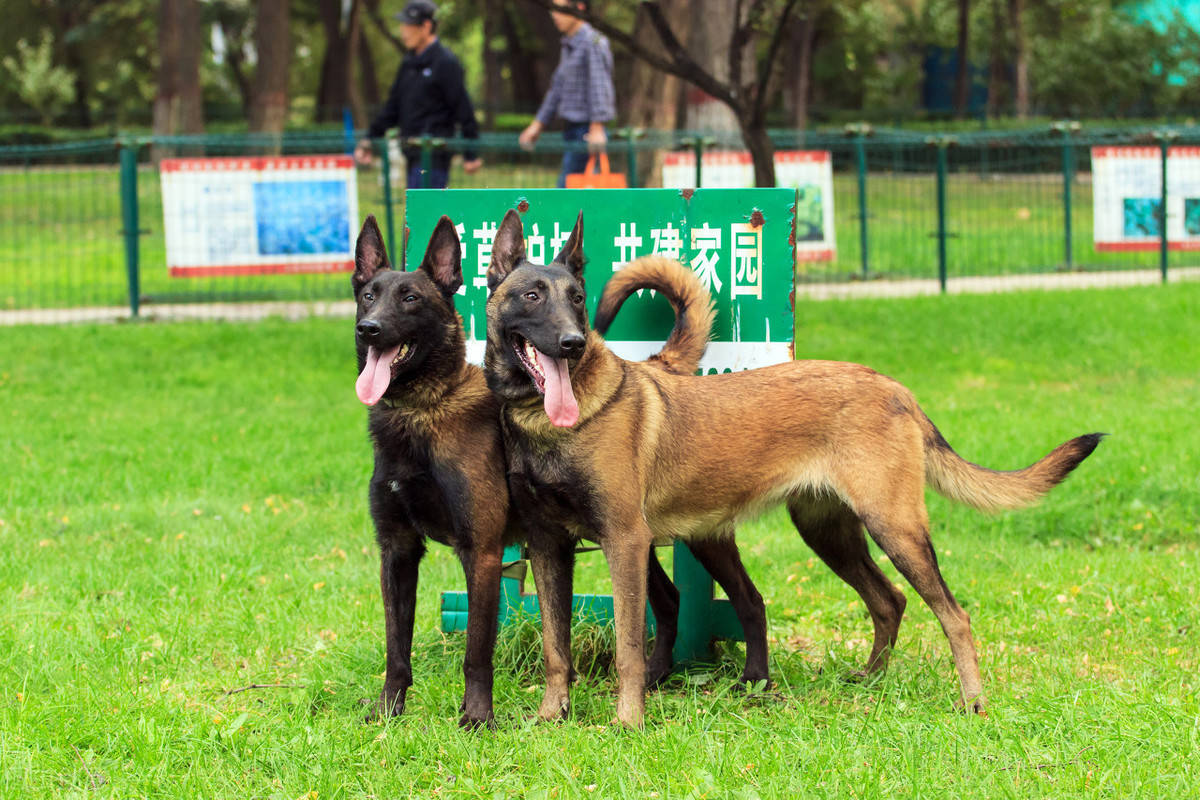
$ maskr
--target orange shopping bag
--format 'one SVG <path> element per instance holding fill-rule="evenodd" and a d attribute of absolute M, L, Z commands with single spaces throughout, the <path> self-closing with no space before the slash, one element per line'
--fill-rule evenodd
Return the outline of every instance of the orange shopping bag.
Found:
<path fill-rule="evenodd" d="M 627 182 L 625 174 L 611 171 L 608 158 L 606 153 L 601 153 L 597 155 L 591 155 L 583 173 L 567 173 L 565 181 L 566 188 L 627 188 Z M 594 171 L 598 160 L 599 171 Z"/>

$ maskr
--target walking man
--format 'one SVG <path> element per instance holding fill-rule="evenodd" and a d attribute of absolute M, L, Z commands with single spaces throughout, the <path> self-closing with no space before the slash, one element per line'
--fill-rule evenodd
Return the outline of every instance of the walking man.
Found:
<path fill-rule="evenodd" d="M 464 138 L 477 139 L 479 134 L 477 120 L 463 81 L 463 70 L 459 61 L 437 38 L 436 6 L 429 0 L 411 0 L 396 17 L 400 22 L 400 38 L 407 51 L 391 87 L 386 103 L 371 123 L 365 139 L 359 142 L 354 154 L 358 164 L 369 165 L 372 161 L 372 140 L 381 137 L 389 128 L 398 127 L 402 139 L 419 136 L 452 137 L 458 125 Z M 403 150 L 407 163 L 407 188 L 421 188 L 426 177 L 431 188 L 446 188 L 452 153 L 441 150 L 433 152 L 430 175 L 423 175 L 421 148 L 404 144 Z M 483 162 L 470 150 L 464 153 L 463 170 L 468 173 L 478 171 Z"/>
<path fill-rule="evenodd" d="M 615 94 L 612 81 L 613 61 L 608 41 L 581 18 L 560 12 L 550 12 L 554 23 L 563 36 L 560 60 L 551 80 L 551 85 L 533 121 L 519 136 L 522 147 L 531 147 L 555 116 L 563 118 L 566 124 L 563 134 L 565 142 L 587 141 L 589 151 L 603 150 L 607 137 L 604 124 L 615 117 Z M 587 152 L 568 150 L 564 155 L 557 186 L 564 188 L 567 174 L 584 172 L 588 156 Z M 590 7 L 588 0 L 554 0 L 554 5 L 588 12 Z"/>

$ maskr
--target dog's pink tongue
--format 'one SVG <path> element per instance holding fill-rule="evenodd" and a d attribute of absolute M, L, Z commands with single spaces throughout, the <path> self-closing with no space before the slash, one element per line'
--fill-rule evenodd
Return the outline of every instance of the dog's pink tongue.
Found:
<path fill-rule="evenodd" d="M 376 404 L 386 392 L 391 380 L 391 363 L 399 351 L 401 345 L 397 346 L 381 353 L 376 347 L 369 347 L 365 366 L 356 382 L 356 393 L 361 402 L 370 406 Z"/>
<path fill-rule="evenodd" d="M 553 359 L 538 350 L 538 360 L 545 373 L 545 388 L 544 407 L 553 425 L 560 427 L 570 427 L 577 423 L 579 418 L 579 409 L 571 387 L 567 361 L 563 359 Z"/>

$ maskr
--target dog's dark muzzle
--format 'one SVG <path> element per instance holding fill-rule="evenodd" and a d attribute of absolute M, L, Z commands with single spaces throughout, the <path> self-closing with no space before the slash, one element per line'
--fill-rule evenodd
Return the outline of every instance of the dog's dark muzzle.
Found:
<path fill-rule="evenodd" d="M 579 357 L 583 354 L 586 343 L 586 339 L 582 334 L 576 333 L 568 333 L 560 336 L 558 343 L 563 358 L 575 359 Z"/>
<path fill-rule="evenodd" d="M 374 343 L 378 340 L 382 333 L 382 327 L 377 321 L 369 319 L 365 319 L 358 322 L 356 326 L 356 332 L 361 341 L 368 344 Z"/>

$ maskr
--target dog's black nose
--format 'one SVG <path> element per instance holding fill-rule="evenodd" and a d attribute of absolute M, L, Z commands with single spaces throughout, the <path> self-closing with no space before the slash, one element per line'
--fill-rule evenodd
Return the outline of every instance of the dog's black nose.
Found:
<path fill-rule="evenodd" d="M 367 319 L 358 322 L 356 328 L 358 335 L 365 340 L 371 340 L 379 336 L 382 330 L 380 324 L 376 321 Z"/>
<path fill-rule="evenodd" d="M 584 349 L 586 341 L 584 336 L 578 333 L 568 333 L 560 336 L 559 343 L 560 348 L 566 357 L 575 357 L 581 355 Z"/>

